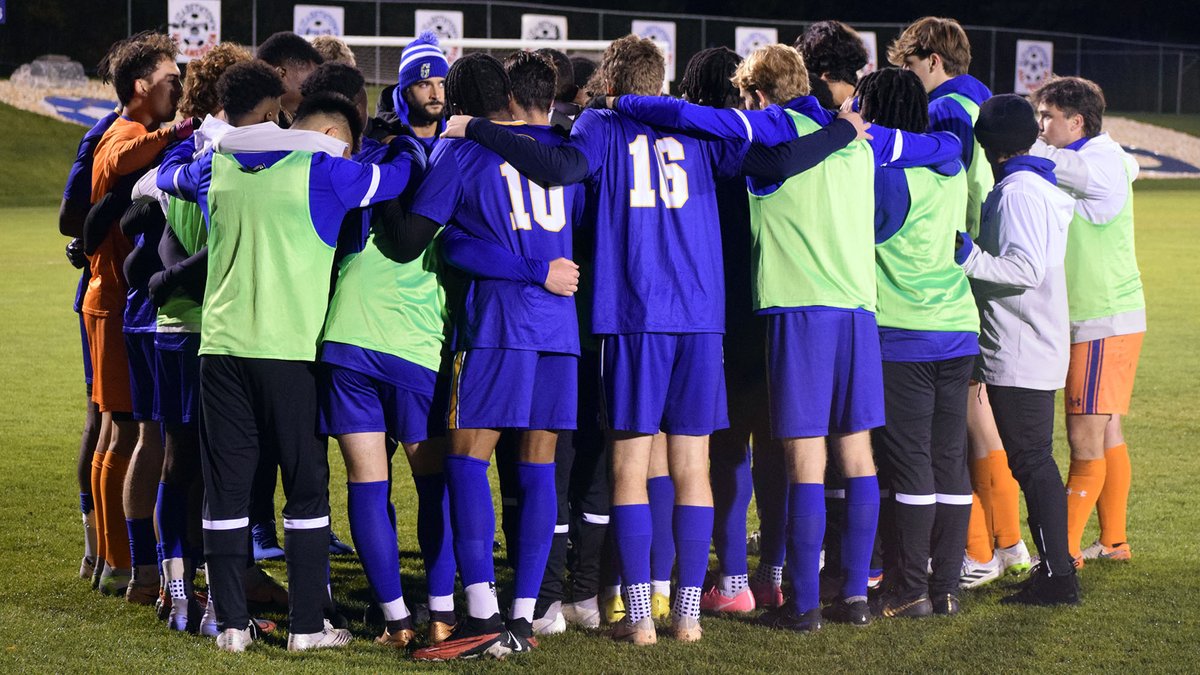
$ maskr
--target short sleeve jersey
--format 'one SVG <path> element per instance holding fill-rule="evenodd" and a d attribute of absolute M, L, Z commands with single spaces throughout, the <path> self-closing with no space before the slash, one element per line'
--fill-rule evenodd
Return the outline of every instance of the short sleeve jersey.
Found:
<path fill-rule="evenodd" d="M 525 178 L 497 154 L 467 139 L 449 139 L 437 144 L 430 158 L 430 167 L 414 199 L 412 212 L 444 225 L 454 223 L 473 236 L 504 247 L 523 257 L 548 261 L 560 258 L 572 258 L 572 228 L 582 212 L 584 189 L 582 185 L 544 187 Z M 509 280 L 472 279 L 468 285 L 465 303 L 455 326 L 455 349 L 498 348 L 579 354 L 579 338 L 574 299 L 553 295 L 540 286 Z M 565 141 L 549 127 L 518 125 L 515 129 L 541 143 L 556 145 Z"/>

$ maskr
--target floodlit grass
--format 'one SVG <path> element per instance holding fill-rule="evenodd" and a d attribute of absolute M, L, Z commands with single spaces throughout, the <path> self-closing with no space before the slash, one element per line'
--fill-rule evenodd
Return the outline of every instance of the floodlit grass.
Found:
<path fill-rule="evenodd" d="M 1135 468 L 1129 527 L 1135 558 L 1131 563 L 1089 564 L 1082 574 L 1086 604 L 1069 610 L 1011 608 L 997 604 L 1014 581 L 964 595 L 964 614 L 954 619 L 879 621 L 863 630 L 836 625 L 810 637 L 770 631 L 735 620 L 705 619 L 705 640 L 696 646 L 664 641 L 654 648 L 640 649 L 574 630 L 545 640 L 537 651 L 506 664 L 455 665 L 454 670 L 531 668 L 573 672 L 702 671 L 909 672 L 1118 671 L 1151 672 L 1194 671 L 1200 661 L 1200 605 L 1199 488 L 1196 484 L 1200 364 L 1192 350 L 1200 320 L 1200 247 L 1196 234 L 1196 214 L 1200 212 L 1200 181 L 1138 190 L 1138 246 L 1151 318 L 1132 408 L 1125 425 Z M 48 168 L 40 175 L 52 183 L 40 207 L 13 208 L 14 184 L 0 181 L 0 289 L 5 319 L 0 325 L 0 597 L 0 671 L 77 672 L 378 672 L 391 669 L 446 670 L 450 667 L 413 664 L 395 652 L 376 647 L 359 618 L 370 594 L 355 559 L 334 560 L 334 592 L 358 639 L 351 649 L 334 653 L 289 655 L 275 636 L 241 656 L 218 654 L 209 640 L 168 633 L 148 609 L 99 596 L 77 577 L 81 539 L 74 470 L 84 403 L 76 316 L 69 310 L 77 274 L 65 262 L 55 221 L 57 196 L 81 129 L 60 125 L 75 132 L 68 142 L 36 144 Z M 415 498 L 407 480 L 399 479 L 394 497 L 399 512 L 404 580 L 411 598 L 423 597 L 415 537 Z M 333 528 L 348 540 L 343 465 L 331 445 Z M 3 125 L 2 148 L 25 147 Z M 1067 467 L 1061 417 L 1058 441 L 1060 467 Z M 0 107 L 0 125 L 22 114 Z M 24 172 L 16 176 L 23 191 L 35 186 Z M 270 563 L 269 570 L 282 579 L 282 563 Z M 1085 544 L 1095 536 L 1094 524 L 1085 534 Z"/>

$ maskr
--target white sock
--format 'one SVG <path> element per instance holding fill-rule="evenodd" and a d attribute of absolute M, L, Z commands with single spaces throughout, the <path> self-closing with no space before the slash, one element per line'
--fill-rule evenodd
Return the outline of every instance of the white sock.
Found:
<path fill-rule="evenodd" d="M 401 596 L 392 601 L 380 604 L 382 612 L 386 621 L 397 621 L 402 620 L 410 616 L 410 613 L 402 596 Z"/>
<path fill-rule="evenodd" d="M 431 596 L 428 597 L 429 609 L 432 612 L 454 612 L 454 599 L 452 595 L 442 596 Z"/>
<path fill-rule="evenodd" d="M 472 617 L 482 619 L 487 619 L 500 612 L 493 584 L 489 582 L 480 582 L 466 587 L 464 591 L 466 597 L 468 614 Z"/>
<path fill-rule="evenodd" d="M 678 616 L 690 617 L 698 619 L 700 615 L 700 600 L 702 592 L 701 587 L 679 587 L 672 610 L 673 615 Z"/>
<path fill-rule="evenodd" d="M 532 623 L 535 606 L 536 602 L 536 598 L 514 598 L 511 610 L 511 619 L 524 619 Z"/>
<path fill-rule="evenodd" d="M 671 588 L 669 579 L 665 581 L 653 580 L 651 582 L 652 593 L 663 595 L 669 599 L 671 595 Z"/>
<path fill-rule="evenodd" d="M 761 584 L 771 584 L 776 587 L 782 586 L 783 566 L 776 566 L 760 564 L 757 568 L 754 577 L 755 581 Z"/>
<path fill-rule="evenodd" d="M 629 621 L 635 623 L 650 616 L 651 612 L 651 584 L 642 583 L 630 585 L 625 587 L 626 616 Z"/>
<path fill-rule="evenodd" d="M 85 531 L 85 546 L 84 557 L 89 559 L 94 560 L 96 556 L 95 552 L 97 545 L 97 535 L 95 511 L 94 509 L 81 516 Z"/>
<path fill-rule="evenodd" d="M 727 597 L 733 597 L 740 593 L 748 587 L 748 575 L 743 574 L 729 576 L 721 575 L 719 585 L 721 593 Z"/>
<path fill-rule="evenodd" d="M 173 599 L 177 600 L 182 599 L 186 600 L 187 596 L 185 573 L 186 566 L 183 558 L 169 558 L 164 560 L 162 566 L 163 576 L 169 596 Z"/>

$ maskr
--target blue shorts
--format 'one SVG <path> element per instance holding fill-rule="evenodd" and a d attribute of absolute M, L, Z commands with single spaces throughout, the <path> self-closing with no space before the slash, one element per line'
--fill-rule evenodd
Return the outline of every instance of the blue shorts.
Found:
<path fill-rule="evenodd" d="M 79 317 L 80 332 L 82 343 L 82 356 L 84 372 L 84 381 L 87 386 L 93 384 L 93 371 L 90 348 L 83 316 L 80 312 Z"/>
<path fill-rule="evenodd" d="M 570 354 L 507 349 L 478 348 L 458 352 L 454 355 L 447 425 L 450 430 L 479 428 L 498 429 L 572 430 L 576 429 L 578 370 L 578 357 Z"/>
<path fill-rule="evenodd" d="M 768 315 L 768 384 L 772 432 L 775 438 L 823 437 L 832 433 L 845 434 L 882 426 L 885 420 L 881 354 L 877 324 L 872 313 L 859 310 L 821 309 L 793 311 Z"/>
<path fill-rule="evenodd" d="M 319 433 L 334 436 L 355 433 L 384 432 L 392 440 L 399 443 L 415 443 L 444 435 L 443 406 L 435 406 L 435 400 L 445 398 L 438 396 L 437 373 L 406 361 L 411 377 L 404 378 L 410 386 L 404 386 L 338 365 L 324 364 L 318 395 L 319 405 Z"/>
<path fill-rule="evenodd" d="M 157 421 L 170 424 L 188 424 L 199 421 L 200 377 L 199 373 L 200 363 L 198 352 L 200 341 L 200 333 L 155 333 L 156 379 L 153 418 Z"/>
<path fill-rule="evenodd" d="M 604 394 L 606 424 L 610 429 L 645 434 L 654 434 L 661 431 L 671 434 L 703 436 L 729 426 L 723 358 L 723 335 L 714 333 L 684 334 L 638 333 L 603 337 L 601 375 Z"/>
<path fill-rule="evenodd" d="M 128 357 L 132 410 L 133 419 L 139 421 L 149 421 L 153 419 L 155 400 L 155 380 L 156 360 L 154 343 L 155 333 L 125 333 L 125 340 Z"/>

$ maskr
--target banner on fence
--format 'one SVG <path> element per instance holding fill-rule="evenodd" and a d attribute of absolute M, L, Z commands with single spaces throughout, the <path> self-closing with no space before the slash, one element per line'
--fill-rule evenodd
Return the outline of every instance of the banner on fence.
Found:
<path fill-rule="evenodd" d="M 328 35 L 341 36 L 345 34 L 344 7 L 335 6 L 305 5 L 299 4 L 294 6 L 294 24 L 293 31 L 300 35 Z"/>
<path fill-rule="evenodd" d="M 1017 55 L 1015 71 L 1014 92 L 1022 95 L 1031 94 L 1041 87 L 1053 72 L 1053 42 L 1047 41 L 1017 40 Z"/>
<path fill-rule="evenodd" d="M 735 30 L 735 50 L 739 56 L 744 58 L 759 48 L 771 44 L 778 43 L 778 30 L 774 28 L 737 26 Z"/>
<path fill-rule="evenodd" d="M 867 52 L 868 58 L 867 64 L 857 72 L 860 78 L 878 69 L 877 36 L 874 31 L 858 31 L 858 34 Z"/>
<path fill-rule="evenodd" d="M 521 38 L 529 40 L 568 40 L 568 26 L 567 17 L 558 15 L 530 14 L 522 14 Z"/>
<path fill-rule="evenodd" d="M 177 62 L 184 63 L 200 58 L 220 42 L 221 36 L 220 26 L 221 10 L 221 0 L 168 0 L 168 16 L 169 34 L 178 47 Z"/>
<path fill-rule="evenodd" d="M 415 13 L 415 31 L 417 35 L 425 31 L 431 31 L 440 38 L 457 39 L 464 37 L 463 22 L 463 12 L 459 11 L 417 9 Z M 444 47 L 443 49 L 449 62 L 455 61 L 461 54 L 461 47 Z"/>
<path fill-rule="evenodd" d="M 631 27 L 631 32 L 641 37 L 650 39 L 658 43 L 663 50 L 666 57 L 666 81 L 671 82 L 675 81 L 676 63 L 676 22 L 664 21 L 655 21 L 633 20 Z"/>

